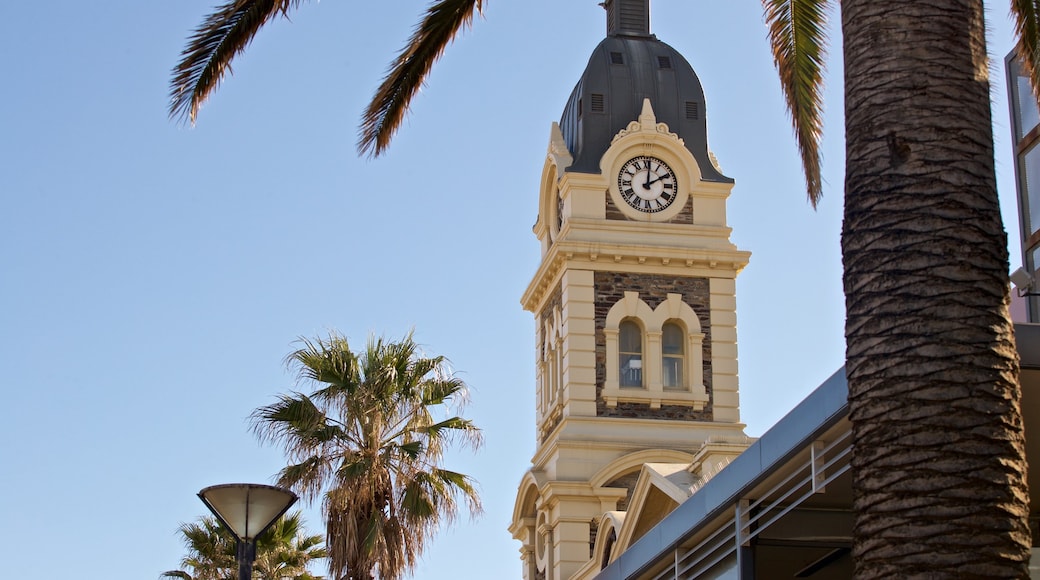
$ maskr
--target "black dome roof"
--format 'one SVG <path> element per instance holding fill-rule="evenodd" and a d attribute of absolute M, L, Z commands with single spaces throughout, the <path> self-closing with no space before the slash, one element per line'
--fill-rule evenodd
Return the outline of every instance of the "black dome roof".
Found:
<path fill-rule="evenodd" d="M 599 173 L 599 160 L 616 134 L 639 116 L 644 98 L 649 98 L 658 121 L 667 124 L 670 130 L 681 138 L 698 163 L 702 177 L 706 181 L 733 182 L 716 170 L 709 158 L 707 144 L 704 95 L 699 79 L 686 59 L 675 49 L 650 34 L 631 31 L 619 31 L 615 28 L 595 49 L 582 76 L 571 94 L 560 121 L 563 137 L 575 161 L 566 171 Z"/>

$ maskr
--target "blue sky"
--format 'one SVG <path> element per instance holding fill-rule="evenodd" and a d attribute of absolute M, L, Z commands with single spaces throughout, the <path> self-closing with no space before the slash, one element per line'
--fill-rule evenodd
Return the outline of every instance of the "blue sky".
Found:
<path fill-rule="evenodd" d="M 360 345 L 371 332 L 397 338 L 411 330 L 430 353 L 446 355 L 473 389 L 468 415 L 486 431 L 483 452 L 451 454 L 448 463 L 480 481 L 487 513 L 438 535 L 416 577 L 427 579 L 519 578 L 519 545 L 507 533 L 517 484 L 534 450 L 534 324 L 518 302 L 538 263 L 538 244 L 531 232 L 549 130 L 604 31 L 604 15 L 594 0 L 490 1 L 483 19 L 448 50 L 386 156 L 360 160 L 353 149 L 359 116 L 390 60 L 403 43 L 426 2 L 304 2 L 291 21 L 275 21 L 253 44 L 191 129 L 166 119 L 167 77 L 189 33 L 211 9 L 211 0 L 74 2 L 12 2 L 0 23 L 0 53 L 8 55 L 0 111 L 0 366 L 8 415 L 0 425 L 1 484 L 9 524 L 0 528 L 0 553 L 7 577 L 147 579 L 176 566 L 183 550 L 175 528 L 205 512 L 195 493 L 211 483 L 268 481 L 283 463 L 279 449 L 260 446 L 248 429 L 247 414 L 295 385 L 282 362 L 296 338 L 338 331 Z M 753 255 L 737 286 L 742 418 L 750 435 L 759 435 L 843 363 L 843 312 L 839 246 L 843 163 L 840 39 L 834 38 L 824 141 L 825 198 L 817 212 L 810 209 L 757 2 L 656 0 L 652 30 L 688 58 L 705 86 L 710 147 L 736 185 L 728 207 L 733 242 Z M 988 11 L 997 164 L 1006 228 L 1018 240 L 1003 63 L 1012 43 L 1006 3 L 997 2 Z M 317 506 L 304 507 L 311 531 L 322 530 Z"/>

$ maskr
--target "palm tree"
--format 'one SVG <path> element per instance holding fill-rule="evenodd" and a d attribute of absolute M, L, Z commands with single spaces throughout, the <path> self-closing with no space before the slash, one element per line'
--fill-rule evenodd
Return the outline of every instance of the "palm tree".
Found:
<path fill-rule="evenodd" d="M 308 394 L 294 392 L 252 413 L 254 430 L 263 441 L 281 443 L 291 463 L 278 474 L 278 485 L 291 488 L 309 499 L 322 498 L 331 577 L 338 579 L 363 580 L 395 580 L 413 570 L 428 541 L 443 523 L 450 523 L 457 515 L 459 498 L 465 501 L 474 515 L 481 511 L 478 494 L 470 477 L 440 467 L 446 444 L 456 440 L 479 447 L 480 431 L 468 420 L 449 415 L 447 405 L 462 402 L 466 385 L 448 371 L 444 357 L 422 357 L 410 334 L 398 343 L 370 338 L 364 350 L 354 353 L 345 338 L 332 334 L 326 338 L 302 341 L 303 347 L 287 356 L 287 363 L 298 371 L 299 380 L 314 384 L 316 390 Z"/>
<path fill-rule="evenodd" d="M 189 553 L 181 561 L 181 569 L 164 572 L 160 577 L 165 578 L 180 578 L 184 580 L 232 580 L 237 576 L 236 541 L 232 533 L 219 524 L 215 518 L 208 516 L 201 518 L 196 522 L 182 524 L 179 529 Z"/>
<path fill-rule="evenodd" d="M 846 180 L 842 243 L 846 305 L 847 374 L 853 438 L 854 556 L 857 577 L 1026 577 L 1030 544 L 1023 425 L 1019 404 L 1018 363 L 1008 309 L 1009 295 L 1007 242 L 999 211 L 995 180 L 982 0 L 951 0 L 938 3 L 895 0 L 844 0 L 840 2 L 845 70 Z M 819 200 L 820 88 L 827 0 L 763 0 L 776 62 L 803 157 L 810 200 Z M 1018 28 L 1026 37 L 1037 37 L 1035 15 Z M 1019 14 L 1035 2 L 1013 2 Z"/>
<path fill-rule="evenodd" d="M 285 17 L 299 6 L 302 0 L 229 0 L 215 9 L 192 34 L 178 64 L 174 67 L 170 88 L 169 115 L 195 123 L 200 107 L 216 89 L 230 67 L 232 60 L 246 48 L 264 25 L 279 15 Z M 383 152 L 402 123 L 412 99 L 423 85 L 433 65 L 460 31 L 471 24 L 475 15 L 482 12 L 483 0 L 437 0 L 427 11 L 404 48 L 392 62 L 388 73 L 363 115 L 358 144 L 359 152 L 376 156 Z"/>
<path fill-rule="evenodd" d="M 253 569 L 254 577 L 260 580 L 322 580 L 320 576 L 312 575 L 307 568 L 315 560 L 326 557 L 320 536 L 304 534 L 302 517 L 299 511 L 281 518 L 256 539 L 256 558 Z M 162 573 L 160 578 L 179 578 L 183 580 L 237 580 L 239 570 L 237 560 L 236 539 L 232 533 L 210 516 L 204 516 L 196 522 L 183 524 L 179 529 L 189 553 L 181 561 L 181 570 L 173 570 Z"/>

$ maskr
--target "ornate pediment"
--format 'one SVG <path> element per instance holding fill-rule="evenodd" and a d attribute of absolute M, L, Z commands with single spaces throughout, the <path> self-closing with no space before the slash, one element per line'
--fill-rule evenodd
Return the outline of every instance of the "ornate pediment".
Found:
<path fill-rule="evenodd" d="M 629 135 L 644 133 L 660 134 L 675 140 L 678 144 L 683 145 L 684 143 L 683 139 L 671 131 L 666 123 L 658 123 L 649 98 L 644 98 L 641 112 L 637 120 L 630 122 L 627 127 L 619 131 L 611 140 L 612 145 L 621 139 Z"/>

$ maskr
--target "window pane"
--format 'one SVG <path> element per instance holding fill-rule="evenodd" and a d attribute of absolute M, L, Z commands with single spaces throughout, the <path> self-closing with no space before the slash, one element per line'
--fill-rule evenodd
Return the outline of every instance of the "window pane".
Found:
<path fill-rule="evenodd" d="M 640 355 L 620 354 L 620 373 L 619 382 L 621 386 L 633 386 L 638 387 L 642 386 L 642 360 Z"/>
<path fill-rule="evenodd" d="M 682 357 L 675 357 L 665 356 L 663 360 L 663 387 L 682 387 L 683 367 L 683 361 Z"/>
<path fill-rule="evenodd" d="M 1029 234 L 1036 232 L 1040 227 L 1040 147 L 1034 146 L 1023 154 L 1022 163 L 1024 167 L 1026 196 L 1025 200 L 1028 206 L 1029 223 L 1028 224 Z"/>
<path fill-rule="evenodd" d="M 1037 107 L 1036 100 L 1033 94 L 1028 78 L 1021 76 L 1016 76 L 1016 83 L 1017 95 L 1016 93 L 1017 117 L 1017 138 L 1020 139 L 1040 123 L 1040 112 Z"/>
<path fill-rule="evenodd" d="M 674 354 L 683 355 L 683 334 L 681 329 L 677 324 L 668 323 L 663 326 L 662 339 L 662 350 L 664 354 Z"/>
<path fill-rule="evenodd" d="M 619 385 L 624 386 L 642 386 L 642 334 L 639 326 L 630 321 L 624 321 L 619 326 Z"/>
<path fill-rule="evenodd" d="M 623 321 L 619 327 L 619 349 L 621 352 L 636 353 L 641 353 L 641 335 L 640 328 L 634 323 L 630 321 Z"/>
<path fill-rule="evenodd" d="M 684 334 L 680 326 L 673 323 L 666 323 L 662 329 L 662 375 L 663 387 L 683 387 Z"/>

